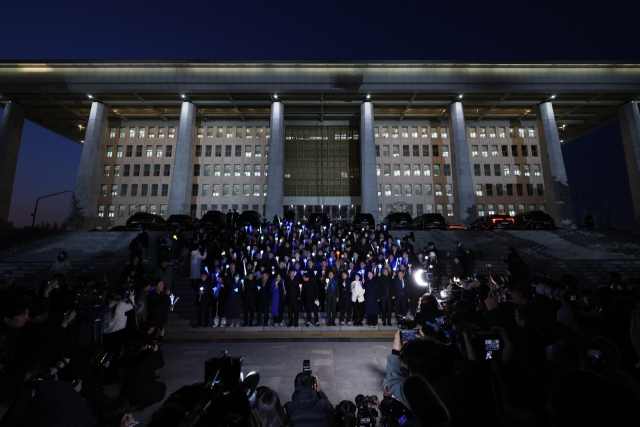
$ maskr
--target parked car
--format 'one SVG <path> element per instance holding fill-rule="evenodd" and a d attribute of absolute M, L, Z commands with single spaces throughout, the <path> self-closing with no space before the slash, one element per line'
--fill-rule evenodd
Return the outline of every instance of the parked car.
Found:
<path fill-rule="evenodd" d="M 429 230 L 433 229 L 448 230 L 448 224 L 442 214 L 438 213 L 428 213 L 416 217 L 413 221 L 414 225 L 414 229 L 419 230 Z"/>
<path fill-rule="evenodd" d="M 414 224 L 413 219 L 409 213 L 405 212 L 394 212 L 386 216 L 382 222 L 383 225 L 387 225 L 388 230 L 401 229 L 413 229 Z"/>
<path fill-rule="evenodd" d="M 513 217 L 514 222 L 512 226 L 513 229 L 538 229 L 555 230 L 556 228 L 554 220 L 550 215 L 542 211 L 532 211 L 518 214 Z"/>
<path fill-rule="evenodd" d="M 239 216 L 238 225 L 239 227 L 250 226 L 256 228 L 261 226 L 262 222 L 262 216 L 256 211 L 249 210 L 247 211 L 243 211 Z"/>
<path fill-rule="evenodd" d="M 200 225 L 200 220 L 189 215 L 171 215 L 167 220 L 167 229 L 173 230 L 177 227 L 179 227 L 181 231 L 191 231 L 199 229 Z"/>
<path fill-rule="evenodd" d="M 225 214 L 218 210 L 214 210 L 212 211 L 208 211 L 204 214 L 200 220 L 200 225 L 209 230 L 216 230 L 227 226 L 227 220 Z"/>
<path fill-rule="evenodd" d="M 483 230 L 506 229 L 511 229 L 514 222 L 514 219 L 507 214 L 495 214 L 487 216 L 480 217 L 471 223 L 468 228 L 470 230 Z"/>
<path fill-rule="evenodd" d="M 127 231 L 127 227 L 125 226 L 113 226 L 115 227 L 111 227 L 108 231 Z"/>
<path fill-rule="evenodd" d="M 371 229 L 375 228 L 375 221 L 373 215 L 369 213 L 359 213 L 354 215 L 354 217 L 350 218 L 348 222 L 349 225 L 354 225 L 354 227 L 363 227 L 368 224 Z"/>
<path fill-rule="evenodd" d="M 307 226 L 312 227 L 320 226 L 324 226 L 329 227 L 331 221 L 328 215 L 324 213 L 312 213 L 307 220 Z"/>
<path fill-rule="evenodd" d="M 162 216 L 148 213 L 144 212 L 138 212 L 131 216 L 126 222 L 127 228 L 132 229 L 136 229 L 141 230 L 146 226 L 151 231 L 166 231 L 167 223 Z"/>

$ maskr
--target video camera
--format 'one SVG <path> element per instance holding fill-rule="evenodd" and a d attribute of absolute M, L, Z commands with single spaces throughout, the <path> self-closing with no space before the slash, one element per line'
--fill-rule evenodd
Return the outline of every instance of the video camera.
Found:
<path fill-rule="evenodd" d="M 385 427 L 396 427 L 404 424 L 413 417 L 413 415 L 409 408 L 396 399 L 390 396 L 385 396 L 379 406 L 382 416 L 382 425 Z"/>
<path fill-rule="evenodd" d="M 310 360 L 304 360 L 303 363 L 303 372 L 308 373 L 311 378 L 312 382 L 312 385 L 315 386 L 316 384 L 316 378 L 312 375 L 312 371 L 310 367 Z"/>
<path fill-rule="evenodd" d="M 205 391 L 201 398 L 185 417 L 179 427 L 215 426 L 228 427 L 235 426 L 250 425 L 251 409 L 250 399 L 259 383 L 260 377 L 255 371 L 250 373 L 243 379 L 242 366 L 243 361 L 242 357 L 227 357 L 227 351 L 223 350 L 219 356 L 210 359 L 205 362 Z M 150 426 L 154 424 L 152 419 Z"/>
<path fill-rule="evenodd" d="M 38 377 L 39 380 L 54 380 L 57 373 L 63 369 L 69 364 L 70 360 L 69 358 L 63 358 L 56 363 L 49 369 L 39 374 Z"/>
<path fill-rule="evenodd" d="M 357 426 L 365 426 L 374 427 L 377 423 L 379 416 L 378 412 L 376 409 L 377 403 L 378 405 L 378 400 L 376 396 L 365 396 L 361 394 L 356 396 L 355 401 L 357 409 Z"/>

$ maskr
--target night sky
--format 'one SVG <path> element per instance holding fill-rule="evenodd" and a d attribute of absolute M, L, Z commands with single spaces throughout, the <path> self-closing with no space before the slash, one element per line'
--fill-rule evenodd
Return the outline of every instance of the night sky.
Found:
<path fill-rule="evenodd" d="M 60 2 L 23 0 L 3 2 L 0 9 L 3 18 L 0 59 L 284 59 L 437 60 L 617 60 L 640 61 L 637 32 L 640 7 L 639 2 L 621 1 L 596 2 L 580 1 L 553 1 L 519 2 L 499 0 L 472 1 L 319 1 L 188 1 L 144 0 L 97 2 L 70 0 Z M 606 195 L 613 224 L 625 225 L 634 217 L 619 125 L 617 120 L 562 146 L 576 218 L 582 218 L 582 192 Z M 82 147 L 27 121 L 24 128 L 9 218 L 16 226 L 31 225 L 30 215 L 37 197 L 74 188 Z M 38 208 L 38 219 L 52 222 L 65 220 L 70 197 L 62 195 L 43 200 Z M 601 220 L 605 218 L 601 200 L 591 198 L 589 207 Z"/>

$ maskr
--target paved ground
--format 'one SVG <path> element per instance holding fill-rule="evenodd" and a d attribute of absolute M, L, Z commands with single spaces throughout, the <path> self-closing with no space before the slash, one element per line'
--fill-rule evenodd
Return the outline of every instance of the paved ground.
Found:
<path fill-rule="evenodd" d="M 165 368 L 156 372 L 166 384 L 168 389 L 167 396 L 183 386 L 203 381 L 204 371 L 204 361 L 219 354 L 221 350 L 226 349 L 229 356 L 242 356 L 244 360 L 243 370 L 245 374 L 255 370 L 261 374 L 260 385 L 265 385 L 277 391 L 283 404 L 290 399 L 294 389 L 294 378 L 302 369 L 303 360 L 309 358 L 314 375 L 318 375 L 320 384 L 334 406 L 342 400 L 353 400 L 357 394 L 375 394 L 382 396 L 381 387 L 385 372 L 386 356 L 390 354 L 393 338 L 342 338 L 301 338 L 192 340 L 168 339 L 163 347 L 165 359 Z M 140 412 L 134 413 L 135 419 L 145 426 L 149 417 L 161 404 L 156 404 Z M 107 387 L 106 393 L 110 395 L 118 394 L 119 385 Z"/>

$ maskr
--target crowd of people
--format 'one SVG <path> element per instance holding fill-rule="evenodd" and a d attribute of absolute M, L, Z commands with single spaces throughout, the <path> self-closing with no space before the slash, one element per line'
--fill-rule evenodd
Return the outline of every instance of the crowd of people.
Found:
<path fill-rule="evenodd" d="M 0 336 L 3 346 L 0 355 L 0 426 L 135 426 L 133 412 L 164 400 L 167 390 L 156 374 L 165 365 L 161 348 L 169 311 L 175 306 L 174 274 L 189 273 L 198 327 L 280 326 L 319 325 L 322 312 L 328 325 L 398 325 L 387 359 L 384 394 L 380 399 L 363 397 L 333 405 L 319 387 L 322 379 L 303 371 L 295 378 L 295 391 L 290 400 L 265 387 L 258 387 L 246 415 L 246 425 L 265 427 L 360 426 L 377 406 L 385 425 L 460 426 L 478 422 L 509 426 L 636 425 L 640 414 L 640 296 L 638 283 L 624 283 L 616 272 L 606 273 L 599 288 L 584 286 L 569 272 L 558 279 L 532 275 L 514 247 L 509 249 L 502 275 L 476 275 L 473 251 L 459 244 L 455 252 L 442 252 L 432 243 L 416 251 L 413 233 L 396 240 L 381 226 L 305 224 L 279 220 L 254 226 L 234 223 L 232 215 L 229 223 L 211 233 L 201 228 L 188 238 L 177 228 L 152 244 L 145 229 L 129 244 L 130 260 L 116 283 L 81 276 L 73 286 L 67 281 L 74 267 L 68 254 L 61 252 L 50 270 L 51 277 L 35 290 L 9 285 L 0 293 Z M 167 399 L 149 423 L 155 427 L 176 425 L 197 399 L 184 399 L 204 387 L 200 385 L 178 391 Z M 119 395 L 109 397 L 104 391 L 105 384 L 121 383 Z"/>

